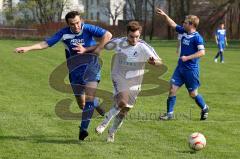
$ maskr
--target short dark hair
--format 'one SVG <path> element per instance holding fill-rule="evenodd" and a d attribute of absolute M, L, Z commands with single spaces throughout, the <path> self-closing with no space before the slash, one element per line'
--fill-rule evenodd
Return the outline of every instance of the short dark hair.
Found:
<path fill-rule="evenodd" d="M 129 31 L 134 32 L 138 30 L 141 32 L 142 31 L 142 27 L 138 21 L 130 21 L 127 26 L 127 33 L 131 32 Z"/>
<path fill-rule="evenodd" d="M 219 24 L 220 25 L 225 24 L 224 21 L 220 21 Z"/>
<path fill-rule="evenodd" d="M 79 16 L 81 19 L 81 16 L 79 12 L 77 11 L 71 11 L 67 13 L 65 17 L 66 23 L 68 23 L 68 19 L 75 18 L 77 16 Z"/>

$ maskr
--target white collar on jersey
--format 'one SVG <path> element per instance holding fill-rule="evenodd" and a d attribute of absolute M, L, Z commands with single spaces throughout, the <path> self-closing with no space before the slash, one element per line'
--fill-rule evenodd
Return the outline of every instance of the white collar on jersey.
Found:
<path fill-rule="evenodd" d="M 79 33 L 75 33 L 71 30 L 70 26 L 69 28 L 71 32 L 72 33 L 76 35 L 74 36 L 80 36 L 83 32 L 84 27 L 84 23 L 81 23 L 81 29 Z"/>
<path fill-rule="evenodd" d="M 194 32 L 189 34 L 187 33 L 183 33 L 182 36 L 184 36 L 184 37 L 189 39 L 190 38 L 194 37 L 196 33 L 197 34 L 199 32 L 196 31 Z"/>

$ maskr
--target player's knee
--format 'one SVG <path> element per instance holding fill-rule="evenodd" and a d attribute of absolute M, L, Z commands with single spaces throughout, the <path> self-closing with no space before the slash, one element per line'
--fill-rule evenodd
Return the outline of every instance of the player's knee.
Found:
<path fill-rule="evenodd" d="M 92 96 L 86 95 L 86 101 L 94 101 L 94 98 L 96 97 Z"/>
<path fill-rule="evenodd" d="M 176 96 L 176 89 L 172 88 L 171 87 L 169 92 L 170 96 Z"/>
<path fill-rule="evenodd" d="M 118 103 L 118 107 L 121 108 L 125 108 L 127 106 L 127 102 L 124 100 L 120 100 Z"/>
<path fill-rule="evenodd" d="M 80 109 L 83 109 L 85 105 L 85 102 L 77 101 L 79 102 L 77 102 Z"/>
<path fill-rule="evenodd" d="M 128 112 L 130 109 L 131 108 L 125 107 L 119 112 L 119 115 L 123 117 L 127 116 Z"/>
<path fill-rule="evenodd" d="M 197 96 L 197 92 L 193 91 L 195 92 L 189 92 L 189 96 L 192 98 L 195 98 Z"/>

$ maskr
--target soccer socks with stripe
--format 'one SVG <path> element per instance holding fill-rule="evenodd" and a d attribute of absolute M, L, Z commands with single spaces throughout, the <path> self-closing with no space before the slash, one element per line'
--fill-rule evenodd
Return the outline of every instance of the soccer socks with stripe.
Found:
<path fill-rule="evenodd" d="M 100 124 L 106 126 L 110 123 L 110 122 L 112 118 L 114 118 L 120 111 L 121 110 L 117 107 L 113 106 L 110 110 L 105 117 L 104 121 Z"/>
<path fill-rule="evenodd" d="M 109 129 L 110 134 L 111 133 L 115 133 L 116 132 L 118 128 L 120 128 L 123 122 L 123 120 L 125 116 L 120 114 L 119 114 L 115 116 L 112 127 Z"/>
<path fill-rule="evenodd" d="M 203 98 L 199 93 L 196 97 L 194 97 L 196 103 L 202 110 L 206 108 L 206 104 Z"/>
<path fill-rule="evenodd" d="M 82 131 L 87 131 L 88 127 L 90 123 L 90 121 L 92 117 L 94 110 L 94 102 L 90 101 L 86 102 L 86 103 L 82 112 L 82 119 L 80 129 Z"/>
<path fill-rule="evenodd" d="M 93 103 L 94 108 L 98 107 L 99 105 L 99 99 L 95 97 L 93 102 L 94 104 Z"/>
<path fill-rule="evenodd" d="M 172 114 L 174 110 L 174 108 L 176 101 L 176 96 L 170 96 L 169 98 L 168 96 L 167 103 L 167 112 L 168 114 Z"/>

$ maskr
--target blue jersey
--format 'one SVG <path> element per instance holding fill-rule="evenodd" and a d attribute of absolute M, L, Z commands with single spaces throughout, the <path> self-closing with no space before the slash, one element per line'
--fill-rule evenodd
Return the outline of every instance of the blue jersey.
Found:
<path fill-rule="evenodd" d="M 181 45 L 181 49 L 180 56 L 188 56 L 194 54 L 199 51 L 202 50 L 204 50 L 204 44 L 202 36 L 197 32 L 196 32 L 189 34 L 184 30 L 184 28 L 178 25 L 176 28 L 176 31 L 181 34 L 182 34 Z M 185 69 L 198 69 L 199 67 L 199 58 L 197 58 L 183 62 L 179 57 L 178 63 L 178 67 Z"/>
<path fill-rule="evenodd" d="M 223 43 L 225 43 L 226 34 L 226 30 L 224 29 L 217 29 L 215 35 L 217 37 L 217 41 Z"/>
<path fill-rule="evenodd" d="M 94 37 L 102 37 L 106 32 L 106 30 L 96 26 L 88 24 L 82 24 L 81 27 L 81 32 L 77 34 L 72 32 L 70 28 L 71 27 L 66 27 L 60 30 L 54 35 L 48 39 L 46 39 L 47 44 L 51 47 L 59 41 L 61 40 L 64 43 L 67 61 L 67 65 L 69 70 L 69 79 L 73 89 L 74 94 L 79 94 L 83 93 L 78 90 L 83 90 L 75 86 L 79 84 L 84 85 L 88 82 L 95 81 L 100 81 L 100 66 L 98 57 L 94 54 L 78 54 L 77 51 L 74 51 L 73 48 L 80 44 L 84 47 L 88 47 L 95 46 L 96 44 L 96 40 L 95 42 Z"/>
<path fill-rule="evenodd" d="M 77 52 L 73 50 L 71 49 L 75 47 L 76 47 L 77 44 L 81 44 L 84 47 L 88 47 L 96 45 L 96 40 L 95 42 L 94 37 L 101 37 L 105 34 L 106 30 L 96 26 L 88 24 L 82 24 L 81 27 L 82 28 L 81 32 L 77 34 L 72 32 L 70 29 L 70 27 L 66 27 L 60 30 L 54 35 L 46 40 L 47 43 L 50 47 L 57 43 L 58 41 L 62 40 L 65 46 L 66 56 L 67 59 L 72 56 L 77 55 Z"/>

